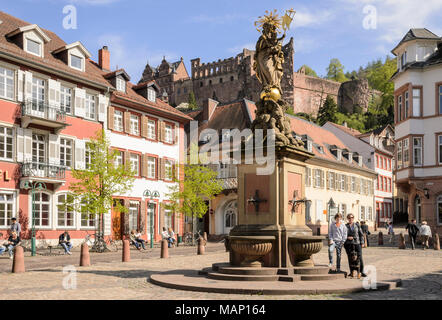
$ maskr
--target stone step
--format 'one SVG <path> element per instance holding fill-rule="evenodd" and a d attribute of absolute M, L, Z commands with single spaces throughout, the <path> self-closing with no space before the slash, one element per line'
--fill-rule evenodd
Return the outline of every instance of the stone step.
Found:
<path fill-rule="evenodd" d="M 345 274 L 343 273 L 335 273 L 330 274 L 307 274 L 301 275 L 301 281 L 323 281 L 332 280 L 343 279 L 345 278 Z"/>
<path fill-rule="evenodd" d="M 293 270 L 294 274 L 303 274 L 301 275 L 313 274 L 317 275 L 318 274 L 328 274 L 330 269 L 326 266 L 317 266 L 313 267 L 294 267 Z"/>
<path fill-rule="evenodd" d="M 235 267 L 229 266 L 231 267 L 219 267 L 218 270 L 213 270 L 223 274 L 244 275 L 277 275 L 278 269 L 276 268 L 268 268 L 264 267 L 260 268 L 246 267 Z"/>
<path fill-rule="evenodd" d="M 276 275 L 246 275 L 226 274 L 214 272 L 209 272 L 207 275 L 208 278 L 218 280 L 239 281 L 278 281 L 280 276 Z"/>

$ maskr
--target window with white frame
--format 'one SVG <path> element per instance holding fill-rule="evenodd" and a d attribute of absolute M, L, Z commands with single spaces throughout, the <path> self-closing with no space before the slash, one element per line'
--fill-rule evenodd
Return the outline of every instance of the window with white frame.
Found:
<path fill-rule="evenodd" d="M 122 132 L 123 130 L 123 112 L 119 110 L 115 110 L 114 113 L 114 130 Z"/>
<path fill-rule="evenodd" d="M 439 85 L 439 114 L 442 114 L 442 85 Z"/>
<path fill-rule="evenodd" d="M 319 169 L 315 169 L 314 181 L 314 185 L 316 188 L 320 188 L 321 186 L 321 177 L 322 179 L 321 170 Z"/>
<path fill-rule="evenodd" d="M 67 113 L 67 114 L 71 114 L 72 110 L 71 108 L 72 96 L 72 89 L 67 87 L 61 86 L 60 89 L 60 105 L 61 109 Z"/>
<path fill-rule="evenodd" d="M 328 172 L 329 184 L 329 189 L 335 189 L 335 179 L 334 181 L 335 173 L 333 172 Z"/>
<path fill-rule="evenodd" d="M 421 89 L 414 89 L 412 90 L 413 94 L 413 117 L 420 117 L 421 115 L 421 109 L 420 111 L 421 105 Z"/>
<path fill-rule="evenodd" d="M 92 152 L 91 147 L 89 143 L 86 143 L 85 146 L 85 167 L 86 169 L 90 169 L 91 164 L 92 160 Z"/>
<path fill-rule="evenodd" d="M 72 195 L 68 193 L 63 193 L 65 194 L 59 194 L 57 197 L 57 226 L 60 227 L 74 227 L 75 225 L 74 212 L 73 205 L 72 203 L 73 199 Z"/>
<path fill-rule="evenodd" d="M 139 135 L 139 117 L 136 115 L 131 114 L 130 117 L 130 130 L 131 134 L 135 135 Z"/>
<path fill-rule="evenodd" d="M 438 138 L 438 160 L 439 164 L 442 164 L 442 135 L 439 135 Z"/>
<path fill-rule="evenodd" d="M 409 139 L 407 138 L 403 140 L 403 163 L 404 167 L 408 167 L 409 165 Z"/>
<path fill-rule="evenodd" d="M 372 221 L 373 219 L 373 209 L 370 205 L 368 208 L 368 220 Z"/>
<path fill-rule="evenodd" d="M 97 119 L 96 118 L 96 99 L 95 95 L 87 94 L 86 95 L 85 103 L 86 109 L 86 118 L 93 120 Z"/>
<path fill-rule="evenodd" d="M 422 164 L 422 137 L 413 137 L 413 165 L 416 166 L 421 166 Z"/>
<path fill-rule="evenodd" d="M 138 230 L 138 217 L 140 205 L 138 201 L 130 201 L 129 208 L 129 230 Z"/>
<path fill-rule="evenodd" d="M 407 91 L 405 92 L 404 109 L 404 119 L 408 118 L 409 112 L 409 92 Z"/>
<path fill-rule="evenodd" d="M 0 97 L 3 98 L 10 99 L 14 99 L 14 71 L 6 68 L 0 67 Z"/>
<path fill-rule="evenodd" d="M 165 209 L 164 212 L 164 226 L 167 230 L 169 227 L 173 229 L 172 220 L 173 215 L 171 210 L 167 209 Z"/>
<path fill-rule="evenodd" d="M 148 138 L 154 140 L 156 139 L 156 121 L 154 120 L 148 120 Z"/>
<path fill-rule="evenodd" d="M 0 226 L 3 227 L 8 227 L 10 223 L 10 219 L 12 218 L 14 203 L 14 197 L 12 193 L 0 193 Z"/>
<path fill-rule="evenodd" d="M 116 167 L 121 166 L 124 164 L 124 155 L 123 151 L 120 151 L 118 149 L 115 157 L 115 165 Z"/>
<path fill-rule="evenodd" d="M 398 116 L 397 119 L 399 123 L 402 119 L 402 96 L 398 96 L 398 108 L 397 112 Z"/>
<path fill-rule="evenodd" d="M 34 194 L 34 210 L 35 226 L 38 227 L 48 227 L 50 224 L 50 216 L 51 212 L 50 207 L 50 196 L 48 193 L 42 192 L 37 192 L 35 193 Z M 31 200 L 29 203 L 32 209 L 32 205 Z"/>
<path fill-rule="evenodd" d="M 402 141 L 399 141 L 397 145 L 397 167 L 398 169 L 402 168 Z"/>
<path fill-rule="evenodd" d="M 82 205 L 81 214 L 81 227 L 84 228 L 93 228 L 95 227 L 97 218 L 95 214 L 87 212 L 84 206 L 85 205 Z M 88 200 L 84 199 L 83 198 L 82 203 L 84 203 Z"/>
<path fill-rule="evenodd" d="M 36 110 L 41 112 L 44 111 L 45 95 L 46 80 L 38 78 L 33 76 L 32 81 L 32 97 L 33 103 L 32 110 Z"/>
<path fill-rule="evenodd" d="M 173 169 L 173 162 L 170 160 L 165 160 L 165 180 L 172 180 L 173 176 L 172 167 Z"/>
<path fill-rule="evenodd" d="M 70 65 L 71 67 L 82 71 L 83 69 L 83 60 L 85 60 L 81 57 L 71 54 L 70 57 L 70 61 L 71 65 Z"/>
<path fill-rule="evenodd" d="M 130 162 L 131 168 L 134 173 L 134 176 L 139 176 L 139 163 L 140 165 L 139 157 L 141 157 L 137 154 L 130 154 Z"/>
<path fill-rule="evenodd" d="M 156 102 L 156 93 L 154 89 L 152 88 L 148 88 L 148 100 L 154 102 Z"/>
<path fill-rule="evenodd" d="M 5 160 L 12 160 L 13 158 L 13 129 L 11 128 L 4 127 L 0 126 L 0 159 Z"/>
<path fill-rule="evenodd" d="M 73 141 L 69 139 L 61 138 L 60 141 L 60 165 L 68 167 L 72 167 L 72 149 Z"/>
<path fill-rule="evenodd" d="M 122 79 L 123 78 L 117 77 L 116 82 L 116 87 L 118 91 L 122 92 L 126 92 L 126 82 Z"/>
<path fill-rule="evenodd" d="M 439 197 L 438 195 L 437 202 L 437 211 L 438 223 L 439 225 L 442 224 L 442 195 L 440 195 Z"/>
<path fill-rule="evenodd" d="M 148 178 L 153 179 L 157 178 L 156 177 L 156 158 L 154 157 L 148 157 Z"/>
<path fill-rule="evenodd" d="M 165 142 L 169 143 L 173 143 L 173 125 L 167 124 L 165 126 Z"/>
<path fill-rule="evenodd" d="M 361 206 L 360 213 L 360 219 L 364 221 L 365 221 L 366 218 L 365 213 L 365 206 Z"/>
<path fill-rule="evenodd" d="M 407 62 L 407 51 L 406 51 L 401 55 L 400 59 L 401 57 L 401 68 L 403 68 Z"/>
<path fill-rule="evenodd" d="M 345 184 L 346 176 L 342 174 L 340 176 L 340 190 L 343 191 L 345 190 Z"/>
<path fill-rule="evenodd" d="M 35 55 L 40 56 L 41 56 L 42 48 L 42 44 L 36 41 L 26 38 L 26 51 Z"/>

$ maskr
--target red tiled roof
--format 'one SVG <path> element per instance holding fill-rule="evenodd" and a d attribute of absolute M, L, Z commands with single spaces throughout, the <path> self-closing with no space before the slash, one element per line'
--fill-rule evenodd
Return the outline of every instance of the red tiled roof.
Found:
<path fill-rule="evenodd" d="M 337 124 L 332 122 L 327 122 L 342 130 L 346 132 L 351 135 L 355 136 L 356 137 L 364 134 L 355 129 L 345 126 Z"/>
<path fill-rule="evenodd" d="M 77 77 L 91 81 L 103 86 L 111 86 L 103 77 L 104 72 L 100 69 L 96 63 L 89 59 L 86 59 L 85 68 L 85 72 L 74 69 L 70 67 L 63 61 L 52 54 L 52 52 L 66 45 L 66 43 L 54 33 L 48 30 L 42 28 L 43 32 L 50 38 L 50 41 L 44 45 L 44 57 L 39 57 L 26 52 L 15 43 L 8 40 L 5 35 L 21 27 L 29 25 L 31 24 L 0 11 L 0 19 L 2 22 L 0 25 L 0 51 L 22 58 L 35 63 L 39 63 Z"/>

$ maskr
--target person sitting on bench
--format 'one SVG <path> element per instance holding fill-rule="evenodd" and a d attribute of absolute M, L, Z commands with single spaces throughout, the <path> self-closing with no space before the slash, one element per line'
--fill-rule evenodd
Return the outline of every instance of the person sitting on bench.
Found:
<path fill-rule="evenodd" d="M 131 230 L 130 237 L 131 244 L 132 244 L 139 250 L 141 250 L 141 246 L 144 250 L 146 250 L 145 246 L 145 242 L 142 238 L 141 240 L 141 233 L 136 233 L 136 231 L 135 230 Z"/>
<path fill-rule="evenodd" d="M 59 238 L 59 243 L 64 249 L 65 250 L 65 254 L 67 254 L 71 255 L 72 254 L 70 251 L 72 247 L 72 245 L 70 242 L 70 236 L 68 232 L 66 231 L 60 235 Z"/>
<path fill-rule="evenodd" d="M 20 242 L 21 241 L 19 236 L 18 236 L 16 232 L 11 232 L 11 235 L 6 243 L 2 244 L 4 245 L 0 247 L 0 255 L 2 255 L 5 250 L 8 249 L 10 259 L 13 259 L 13 251 L 14 247 L 18 245 Z"/>

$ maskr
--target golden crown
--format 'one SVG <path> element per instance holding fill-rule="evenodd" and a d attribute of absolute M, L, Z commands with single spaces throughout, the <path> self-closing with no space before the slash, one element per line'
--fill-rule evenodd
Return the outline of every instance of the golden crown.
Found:
<path fill-rule="evenodd" d="M 296 12 L 293 9 L 287 10 L 283 17 L 279 17 L 276 8 L 272 11 L 265 10 L 265 16 L 259 16 L 257 21 L 255 23 L 256 30 L 261 33 L 264 25 L 267 24 L 272 26 L 278 31 L 280 31 L 282 27 L 284 31 L 288 30 Z"/>

